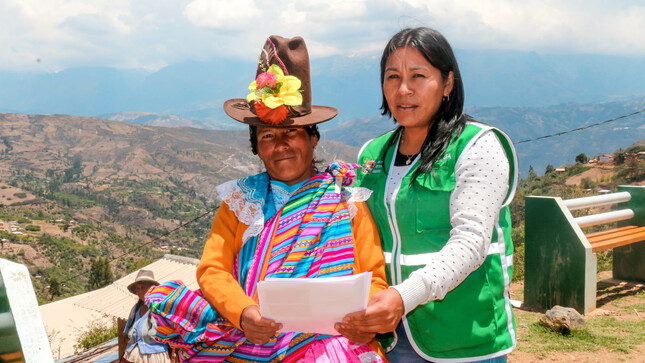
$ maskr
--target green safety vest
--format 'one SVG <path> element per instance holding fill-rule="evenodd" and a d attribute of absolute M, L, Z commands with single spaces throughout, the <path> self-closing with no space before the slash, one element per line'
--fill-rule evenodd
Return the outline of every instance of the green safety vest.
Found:
<path fill-rule="evenodd" d="M 517 176 L 517 158 L 511 141 L 502 131 L 484 124 L 468 122 L 459 138 L 451 142 L 444 153 L 433 165 L 432 172 L 420 175 L 414 187 L 410 188 L 411 176 L 418 166 L 419 161 L 409 169 L 396 193 L 394 206 L 385 200 L 387 172 L 392 167 L 396 141 L 383 156 L 383 150 L 395 132 L 390 132 L 366 143 L 359 154 L 359 164 L 367 167 L 359 171 L 357 185 L 371 189 L 373 193 L 367 203 L 379 229 L 386 261 L 386 271 L 388 282 L 392 285 L 400 284 L 414 271 L 425 266 L 431 254 L 440 251 L 448 241 L 451 228 L 449 210 L 450 196 L 455 187 L 455 166 L 461 154 L 485 132 L 491 130 L 497 135 L 506 152 L 510 167 L 509 190 L 493 232 L 490 249 L 484 263 L 441 300 L 435 300 L 419 306 L 403 317 L 403 324 L 410 343 L 418 354 L 425 359 L 438 362 L 447 361 L 481 360 L 511 352 L 516 344 L 515 326 L 509 295 L 509 287 L 513 270 L 512 261 L 511 220 L 508 206 L 515 192 Z M 395 333 L 389 333 L 380 341 L 387 350 L 393 349 L 396 342 Z"/>

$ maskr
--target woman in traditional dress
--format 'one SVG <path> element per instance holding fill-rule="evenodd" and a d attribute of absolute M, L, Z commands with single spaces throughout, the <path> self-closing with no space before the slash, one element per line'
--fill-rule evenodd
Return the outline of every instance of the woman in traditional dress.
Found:
<path fill-rule="evenodd" d="M 288 39 L 272 35 L 266 42 L 260 55 L 256 78 L 249 87 L 251 92 L 246 99 L 231 99 L 224 104 L 225 112 L 234 119 L 249 125 L 252 150 L 263 162 L 266 172 L 228 182 L 216 187 L 222 203 L 215 217 L 197 272 L 201 293 L 193 293 L 181 285 L 166 284 L 154 289 L 146 298 L 152 310 L 160 316 L 158 332 L 173 345 L 181 347 L 180 358 L 191 362 L 228 360 L 238 362 L 314 361 L 349 362 L 382 362 L 373 333 L 365 333 L 356 339 L 372 344 L 353 343 L 343 336 L 328 336 L 310 333 L 281 332 L 281 323 L 262 316 L 258 305 L 257 284 L 268 277 L 287 278 L 314 278 L 350 275 L 363 272 L 372 272 L 371 294 L 386 288 L 383 256 L 375 224 L 364 202 L 369 196 L 368 190 L 346 188 L 356 176 L 351 166 L 343 163 L 334 163 L 324 172 L 317 171 L 312 155 L 320 137 L 316 124 L 329 120 L 337 114 L 337 110 L 330 107 L 311 105 L 308 53 L 303 39 L 299 37 Z M 335 182 L 336 177 L 344 179 L 342 190 L 337 192 Z"/>
<path fill-rule="evenodd" d="M 463 112 L 464 90 L 457 62 L 448 41 L 438 31 L 427 28 L 403 29 L 389 40 L 381 57 L 382 113 L 393 118 L 398 125 L 396 129 L 366 143 L 359 154 L 359 163 L 363 165 L 358 184 L 374 192 L 367 202 L 380 231 L 387 264 L 386 273 L 392 287 L 374 294 L 365 311 L 348 315 L 337 329 L 351 336 L 350 331 L 390 333 L 382 343 L 391 352 L 386 356 L 393 362 L 503 362 L 516 345 L 514 321 L 508 291 L 512 273 L 512 244 L 509 205 L 513 197 L 517 178 L 517 160 L 511 140 L 498 129 L 475 121 Z"/>

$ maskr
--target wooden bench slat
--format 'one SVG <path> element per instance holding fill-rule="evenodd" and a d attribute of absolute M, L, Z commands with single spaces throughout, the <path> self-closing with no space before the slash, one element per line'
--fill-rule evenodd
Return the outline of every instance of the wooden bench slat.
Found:
<path fill-rule="evenodd" d="M 614 233 L 621 231 L 632 230 L 630 229 L 640 228 L 636 226 L 624 226 L 626 227 L 621 227 L 614 229 L 597 232 L 591 233 L 586 235 L 587 239 L 588 239 Z"/>
<path fill-rule="evenodd" d="M 640 232 L 631 234 L 630 235 L 622 236 L 612 239 L 601 241 L 602 242 L 591 243 L 593 252 L 596 252 L 604 250 L 618 247 L 642 241 L 645 241 L 645 230 Z"/>
<path fill-rule="evenodd" d="M 626 230 L 616 230 L 606 231 L 607 233 L 600 235 L 586 235 L 588 241 L 591 243 L 601 242 L 601 241 L 613 239 L 618 237 L 630 235 L 636 233 L 645 232 L 645 227 L 639 227 Z"/>

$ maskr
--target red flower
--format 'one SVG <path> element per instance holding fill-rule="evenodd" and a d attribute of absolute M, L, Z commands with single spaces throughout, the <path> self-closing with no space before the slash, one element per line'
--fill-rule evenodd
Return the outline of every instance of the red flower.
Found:
<path fill-rule="evenodd" d="M 283 104 L 273 109 L 267 107 L 264 103 L 260 101 L 256 101 L 254 105 L 256 114 L 260 119 L 262 121 L 269 124 L 274 125 L 280 124 L 282 122 L 287 118 L 288 113 L 288 109 Z"/>

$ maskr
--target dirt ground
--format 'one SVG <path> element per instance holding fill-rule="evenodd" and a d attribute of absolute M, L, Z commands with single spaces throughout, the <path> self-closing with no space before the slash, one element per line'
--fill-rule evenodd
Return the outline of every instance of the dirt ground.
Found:
<path fill-rule="evenodd" d="M 23 253 L 24 255 L 24 260 L 29 261 L 33 266 L 40 267 L 48 267 L 52 265 L 47 258 L 30 246 L 28 245 L 5 242 L 0 248 L 0 253 L 7 254 L 7 255 Z"/>
<path fill-rule="evenodd" d="M 554 351 L 535 353 L 526 351 L 525 342 L 519 341 L 516 350 L 509 355 L 508 362 L 515 363 L 544 362 L 586 362 L 590 363 L 621 362 L 645 362 L 645 342 L 637 346 L 628 354 L 612 352 L 604 347 L 597 351 L 564 352 Z M 585 320 L 600 316 L 610 316 L 617 319 L 626 321 L 645 320 L 645 314 L 636 311 L 632 312 L 620 311 L 613 306 L 614 302 L 619 301 L 624 305 L 636 304 L 645 302 L 642 292 L 645 292 L 645 284 L 625 283 L 611 279 L 611 271 L 599 273 L 599 287 L 604 284 L 609 287 L 597 296 L 597 309 L 585 316 Z M 511 285 L 511 298 L 521 300 L 523 296 L 523 283 L 516 283 Z M 523 315 L 534 315 L 539 318 L 544 313 L 529 311 L 522 308 L 514 308 L 514 312 L 518 321 Z M 517 323 L 517 333 L 519 337 L 526 332 L 526 328 Z"/>
<path fill-rule="evenodd" d="M 34 195 L 21 189 L 13 187 L 4 183 L 0 183 L 0 204 L 9 205 L 16 204 L 33 200 L 36 198 Z M 25 197 L 21 197 L 14 195 L 17 193 L 25 193 Z"/>
<path fill-rule="evenodd" d="M 588 178 L 594 182 L 599 182 L 603 176 L 608 180 L 616 174 L 613 168 L 606 168 L 594 167 L 581 173 L 573 176 L 567 179 L 565 183 L 567 185 L 580 185 L 583 178 Z"/>
<path fill-rule="evenodd" d="M 509 363 L 525 363 L 542 361 L 543 362 L 573 362 L 596 363 L 626 362 L 631 363 L 643 363 L 645 360 L 645 342 L 629 354 L 625 354 L 610 352 L 603 350 L 596 352 L 548 352 L 541 355 L 525 352 L 520 350 L 516 350 L 509 355 L 508 360 Z"/>

